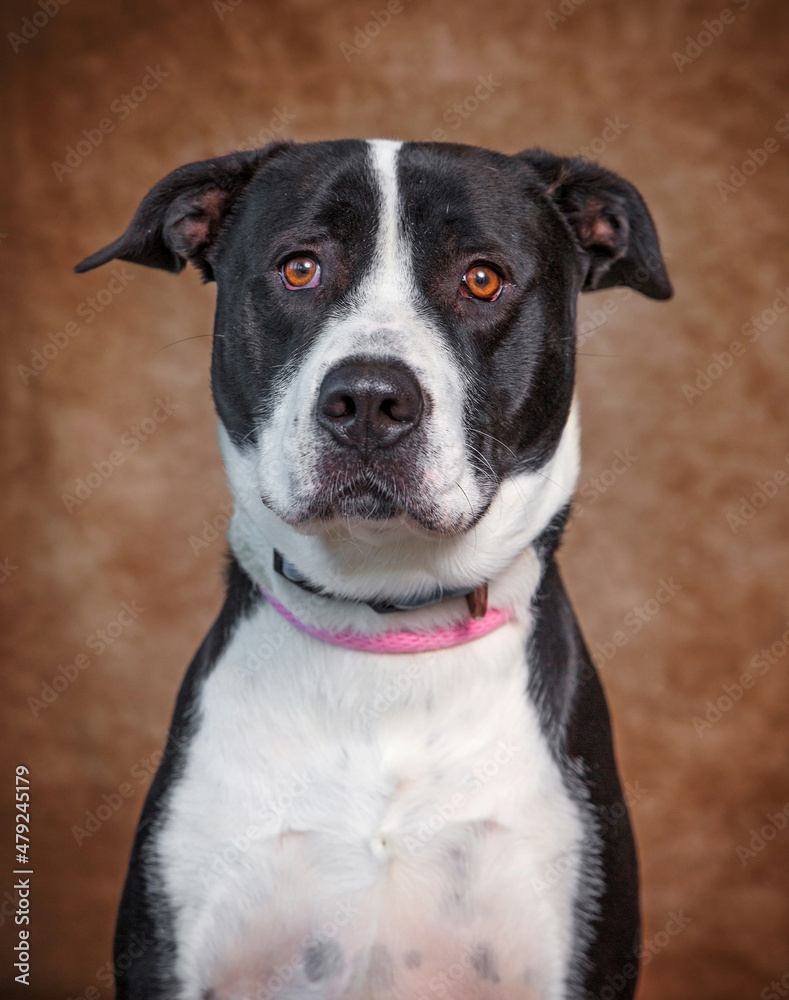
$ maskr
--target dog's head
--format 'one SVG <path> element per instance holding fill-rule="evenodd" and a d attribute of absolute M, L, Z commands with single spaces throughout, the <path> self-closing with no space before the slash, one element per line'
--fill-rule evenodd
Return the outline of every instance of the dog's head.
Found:
<path fill-rule="evenodd" d="M 226 439 L 226 458 L 234 486 L 253 484 L 261 504 L 299 532 L 318 533 L 341 524 L 395 521 L 424 536 L 459 536 L 481 520 L 506 481 L 541 472 L 557 450 L 568 419 L 573 395 L 575 302 L 578 292 L 625 284 L 654 299 L 672 294 L 651 217 L 634 186 L 598 165 L 532 150 L 513 156 L 461 145 L 351 140 L 300 145 L 283 143 L 185 166 L 167 176 L 145 197 L 124 236 L 77 266 L 82 272 L 116 258 L 178 272 L 190 260 L 218 289 L 212 369 L 213 392 Z"/>

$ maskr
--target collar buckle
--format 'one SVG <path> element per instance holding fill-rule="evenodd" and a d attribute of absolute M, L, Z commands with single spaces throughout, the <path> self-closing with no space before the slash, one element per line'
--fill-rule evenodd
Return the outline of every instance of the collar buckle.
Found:
<path fill-rule="evenodd" d="M 488 610 L 488 595 L 489 587 L 487 582 L 485 582 L 466 595 L 466 599 L 472 620 L 480 620 L 484 618 Z"/>

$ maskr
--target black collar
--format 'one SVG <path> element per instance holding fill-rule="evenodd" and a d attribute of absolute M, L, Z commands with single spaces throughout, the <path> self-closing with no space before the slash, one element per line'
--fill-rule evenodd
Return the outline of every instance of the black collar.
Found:
<path fill-rule="evenodd" d="M 378 613 L 386 613 L 422 609 L 448 600 L 466 597 L 471 617 L 478 620 L 484 617 L 487 611 L 488 595 L 488 586 L 487 582 L 475 588 L 446 589 L 440 586 L 431 594 L 426 597 L 414 598 L 407 598 L 397 601 L 366 601 L 355 599 L 349 599 L 356 603 L 365 604 Z M 309 580 L 278 551 L 274 549 L 273 558 L 273 569 L 280 575 L 303 590 L 331 599 L 340 599 Z"/>

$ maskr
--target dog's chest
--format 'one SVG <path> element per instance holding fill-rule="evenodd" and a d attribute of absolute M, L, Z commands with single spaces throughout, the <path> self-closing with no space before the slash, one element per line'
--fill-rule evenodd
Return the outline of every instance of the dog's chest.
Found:
<path fill-rule="evenodd" d="M 185 771 L 174 790 L 156 843 L 167 892 L 174 909 L 178 968 L 185 1000 L 312 997 L 361 999 L 399 997 L 561 998 L 570 957 L 582 824 L 578 806 L 568 796 L 525 694 L 527 671 L 523 628 L 510 624 L 474 644 L 430 654 L 374 656 L 332 647 L 296 633 L 264 607 L 242 624 L 200 693 L 200 726 L 188 753 Z"/>

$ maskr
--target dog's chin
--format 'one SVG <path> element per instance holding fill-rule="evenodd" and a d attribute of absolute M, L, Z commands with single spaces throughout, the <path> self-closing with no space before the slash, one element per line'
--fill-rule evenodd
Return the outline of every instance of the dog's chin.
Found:
<path fill-rule="evenodd" d="M 478 518 L 467 512 L 459 516 L 441 510 L 439 506 L 422 500 L 418 496 L 406 499 L 395 497 L 382 490 L 369 489 L 357 493 L 319 494 L 302 503 L 286 510 L 278 510 L 262 496 L 263 503 L 284 522 L 301 533 L 311 535 L 323 533 L 334 528 L 356 529 L 363 528 L 385 531 L 397 528 L 405 528 L 422 535 L 451 537 L 463 534 L 475 524 Z"/>

